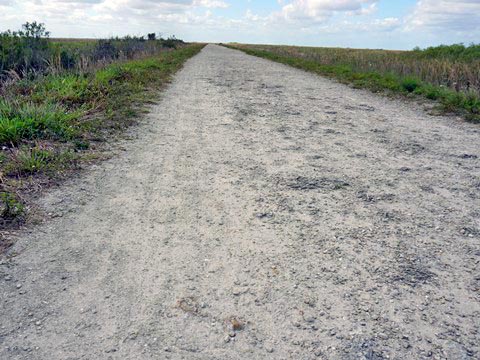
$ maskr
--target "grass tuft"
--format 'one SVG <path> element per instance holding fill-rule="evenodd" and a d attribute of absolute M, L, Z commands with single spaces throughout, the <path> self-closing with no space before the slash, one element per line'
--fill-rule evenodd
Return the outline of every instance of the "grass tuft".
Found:
<path fill-rule="evenodd" d="M 2 191 L 4 192 L 0 192 L 0 215 L 2 220 L 5 221 L 10 222 L 14 220 L 19 220 L 24 215 L 25 211 L 24 205 L 22 203 L 17 197 L 16 195 L 10 192 Z"/>

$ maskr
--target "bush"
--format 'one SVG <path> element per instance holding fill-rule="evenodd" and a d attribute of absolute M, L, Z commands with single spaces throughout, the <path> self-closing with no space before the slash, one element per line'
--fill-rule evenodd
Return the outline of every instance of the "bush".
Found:
<path fill-rule="evenodd" d="M 74 68 L 77 62 L 76 57 L 76 55 L 69 51 L 65 49 L 62 49 L 60 53 L 60 64 L 63 69 L 69 70 Z"/>
<path fill-rule="evenodd" d="M 111 40 L 99 40 L 95 46 L 92 56 L 95 61 L 110 61 L 118 58 L 119 54 L 118 49 L 116 48 Z"/>
<path fill-rule="evenodd" d="M 13 70 L 20 74 L 26 75 L 33 72 L 43 71 L 48 65 L 47 61 L 50 48 L 48 40 L 49 34 L 46 30 L 44 24 L 35 22 L 29 23 L 28 22 L 21 27 L 24 29 L 16 32 L 7 31 L 0 34 L 0 71 Z"/>
<path fill-rule="evenodd" d="M 410 93 L 414 92 L 421 86 L 421 82 L 417 79 L 413 78 L 405 78 L 401 83 L 401 85 L 402 89 Z"/>
<path fill-rule="evenodd" d="M 183 41 L 176 39 L 175 36 L 172 36 L 167 39 L 163 39 L 161 40 L 163 47 L 168 48 L 173 48 L 173 49 L 182 44 L 183 44 Z"/>

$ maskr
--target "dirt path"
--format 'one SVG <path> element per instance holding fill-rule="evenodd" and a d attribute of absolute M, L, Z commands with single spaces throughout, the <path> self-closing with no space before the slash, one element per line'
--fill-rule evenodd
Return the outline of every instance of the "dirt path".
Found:
<path fill-rule="evenodd" d="M 464 359 L 480 357 L 480 244 L 480 127 L 452 119 L 428 116 L 413 107 L 232 50 L 211 45 L 187 63 L 143 125 L 133 130 L 134 139 L 121 144 L 118 154 L 40 201 L 46 213 L 53 212 L 53 219 L 22 234 L 10 254 L 19 254 L 0 263 L 0 359 L 13 359 L 397 359 Z"/>

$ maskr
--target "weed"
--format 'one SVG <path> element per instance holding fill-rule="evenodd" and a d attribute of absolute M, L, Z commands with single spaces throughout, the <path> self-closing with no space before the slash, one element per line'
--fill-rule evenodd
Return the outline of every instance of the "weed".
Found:
<path fill-rule="evenodd" d="M 49 149 L 45 149 L 38 147 L 31 148 L 23 147 L 14 152 L 8 163 L 4 167 L 5 174 L 9 176 L 28 176 L 40 172 L 49 173 L 61 170 L 63 168 L 71 167 L 69 165 L 75 161 L 75 155 L 70 151 L 65 151 Z"/>
<path fill-rule="evenodd" d="M 410 93 L 415 92 L 421 85 L 420 81 L 418 79 L 412 78 L 404 78 L 401 83 L 401 87 L 406 91 Z"/>
<path fill-rule="evenodd" d="M 20 202 L 15 194 L 8 192 L 4 191 L 0 193 L 0 214 L 2 219 L 7 221 L 11 221 L 20 217 L 24 215 L 24 205 Z"/>
<path fill-rule="evenodd" d="M 47 167 L 54 157 L 52 152 L 48 150 L 36 149 L 35 148 L 28 151 L 20 151 L 17 157 L 17 166 L 14 171 L 19 174 L 28 174 L 36 172 L 41 171 Z"/>

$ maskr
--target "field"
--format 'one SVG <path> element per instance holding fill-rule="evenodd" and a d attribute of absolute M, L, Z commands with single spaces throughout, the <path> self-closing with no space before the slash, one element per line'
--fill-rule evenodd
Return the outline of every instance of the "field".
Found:
<path fill-rule="evenodd" d="M 438 101 L 443 111 L 448 112 L 460 113 L 468 120 L 475 122 L 480 121 L 480 45 L 474 45 L 468 46 L 458 45 L 434 47 L 423 50 L 417 49 L 410 51 L 397 51 L 304 47 L 259 45 L 230 44 L 230 47 L 242 50 L 249 54 L 258 56 L 337 79 L 343 82 L 352 84 L 356 87 L 370 89 L 374 91 L 382 91 L 387 90 L 395 93 L 419 95 L 428 99 Z"/>
<path fill-rule="evenodd" d="M 0 86 L 1 99 L 0 104 L 0 197 L 1 225 L 5 226 L 22 220 L 25 210 L 22 198 L 25 193 L 32 192 L 77 166 L 81 161 L 91 159 L 97 144 L 107 139 L 110 134 L 131 124 L 142 110 L 141 105 L 149 102 L 157 96 L 157 90 L 169 80 L 172 74 L 180 68 L 186 60 L 200 51 L 203 45 L 189 45 L 175 39 L 147 40 L 129 37 L 120 39 L 100 40 L 49 40 L 46 31 L 35 24 L 36 34 L 19 34 L 5 33 L 0 36 L 1 67 L 3 76 Z"/>

